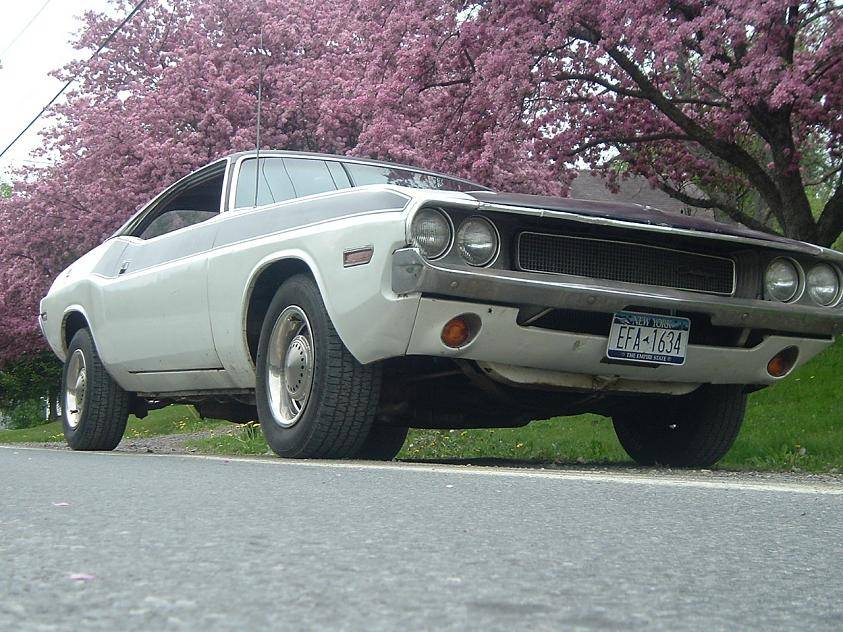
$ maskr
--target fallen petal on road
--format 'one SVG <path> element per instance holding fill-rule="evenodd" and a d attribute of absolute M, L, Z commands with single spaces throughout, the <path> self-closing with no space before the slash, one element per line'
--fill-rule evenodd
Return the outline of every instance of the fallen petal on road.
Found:
<path fill-rule="evenodd" d="M 74 573 L 69 576 L 70 579 L 75 581 L 86 582 L 94 580 L 96 576 L 92 575 L 83 573 Z"/>

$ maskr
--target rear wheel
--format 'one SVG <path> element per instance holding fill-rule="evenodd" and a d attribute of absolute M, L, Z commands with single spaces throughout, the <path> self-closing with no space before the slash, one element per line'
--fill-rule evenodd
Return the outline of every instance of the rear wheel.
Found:
<path fill-rule="evenodd" d="M 329 318 L 317 286 L 309 276 L 297 275 L 289 279 L 280 287 L 269 307 L 262 327 L 258 349 L 256 395 L 260 424 L 268 444 L 279 456 L 295 458 L 347 458 L 357 455 L 368 435 L 375 415 L 380 392 L 381 370 L 379 365 L 361 365 L 351 354 L 341 341 Z"/>
<path fill-rule="evenodd" d="M 355 458 L 367 460 L 381 460 L 386 461 L 393 460 L 401 450 L 408 434 L 408 427 L 381 425 L 373 425 L 368 436 L 356 454 Z"/>
<path fill-rule="evenodd" d="M 102 364 L 90 333 L 88 329 L 81 329 L 74 336 L 69 346 L 63 372 L 63 431 L 67 443 L 73 450 L 113 450 L 120 442 L 124 433 L 129 413 L 130 394 L 123 390 L 109 375 Z"/>
<path fill-rule="evenodd" d="M 680 467 L 706 467 L 715 463 L 727 453 L 737 437 L 745 414 L 746 396 L 741 386 L 731 385 L 706 385 L 687 395 L 674 397 L 650 406 L 629 410 L 613 416 L 613 423 L 618 439 L 629 456 L 642 465 L 660 465 Z"/>

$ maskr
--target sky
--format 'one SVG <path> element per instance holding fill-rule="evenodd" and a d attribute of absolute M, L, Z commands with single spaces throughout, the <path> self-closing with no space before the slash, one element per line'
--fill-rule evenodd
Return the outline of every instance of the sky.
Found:
<path fill-rule="evenodd" d="M 60 67 L 78 56 L 69 43 L 81 23 L 75 18 L 87 10 L 104 11 L 108 5 L 107 0 L 0 0 L 0 114 L 0 152 L 61 88 L 61 82 L 49 76 L 49 72 Z M 9 181 L 9 171 L 20 166 L 30 159 L 29 153 L 39 145 L 38 127 L 37 123 L 0 161 L 0 181 Z M 12 43 L 46 2 L 46 7 L 16 41 Z"/>

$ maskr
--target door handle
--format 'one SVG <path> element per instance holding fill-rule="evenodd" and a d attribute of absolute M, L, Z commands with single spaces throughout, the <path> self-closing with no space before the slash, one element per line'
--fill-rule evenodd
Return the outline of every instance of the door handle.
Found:
<path fill-rule="evenodd" d="M 125 273 L 129 267 L 130 263 L 130 261 L 123 261 L 119 269 L 118 275 L 121 275 Z"/>

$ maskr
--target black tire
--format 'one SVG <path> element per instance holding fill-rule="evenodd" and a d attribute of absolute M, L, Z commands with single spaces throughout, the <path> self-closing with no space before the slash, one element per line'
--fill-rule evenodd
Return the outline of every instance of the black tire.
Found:
<path fill-rule="evenodd" d="M 262 326 L 257 355 L 256 401 L 262 430 L 269 446 L 279 456 L 291 458 L 348 458 L 356 455 L 367 438 L 377 409 L 381 383 L 381 368 L 379 364 L 361 365 L 343 344 L 331 322 L 318 288 L 312 278 L 306 275 L 297 275 L 287 280 L 278 290 L 269 307 Z M 273 329 L 287 308 L 297 308 L 305 314 L 312 341 L 312 370 L 309 394 L 296 419 L 286 428 L 276 421 L 269 395 L 269 347 Z"/>
<path fill-rule="evenodd" d="M 738 435 L 745 414 L 746 396 L 743 387 L 735 385 L 706 385 L 689 394 L 655 402 L 650 405 L 623 412 L 613 417 L 614 429 L 621 444 L 630 457 L 642 465 L 659 465 L 675 467 L 707 467 L 713 465 L 728 452 Z"/>
<path fill-rule="evenodd" d="M 105 370 L 88 329 L 80 329 L 71 340 L 62 375 L 62 422 L 65 439 L 71 449 L 86 451 L 111 451 L 118 445 L 124 434 L 128 418 L 131 395 L 120 387 Z M 81 372 L 74 368 L 80 353 L 84 363 L 84 375 L 81 383 L 78 376 Z M 77 388 L 81 384 L 81 398 Z"/>
<path fill-rule="evenodd" d="M 373 425 L 366 439 L 355 455 L 356 459 L 388 461 L 393 460 L 401 450 L 406 439 L 409 429 L 405 427 L 382 425 Z"/>

